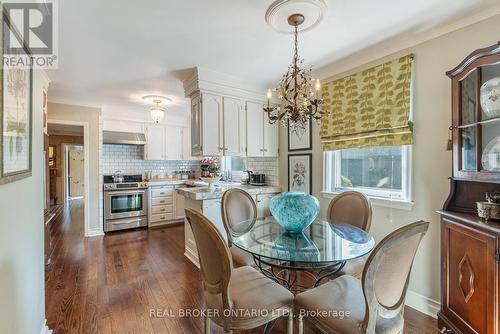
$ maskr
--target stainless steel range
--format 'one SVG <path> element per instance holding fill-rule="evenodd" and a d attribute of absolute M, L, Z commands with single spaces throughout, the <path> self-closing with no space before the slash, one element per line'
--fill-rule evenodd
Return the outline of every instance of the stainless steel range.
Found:
<path fill-rule="evenodd" d="M 116 176 L 104 175 L 104 232 L 120 230 L 140 227 L 148 225 L 148 196 L 147 183 L 143 181 L 142 175 L 124 175 L 118 178 Z M 123 182 L 116 182 L 117 180 Z"/>

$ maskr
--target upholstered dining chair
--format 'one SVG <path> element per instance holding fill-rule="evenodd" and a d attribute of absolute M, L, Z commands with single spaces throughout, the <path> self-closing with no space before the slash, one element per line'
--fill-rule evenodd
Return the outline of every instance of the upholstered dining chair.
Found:
<path fill-rule="evenodd" d="M 406 294 L 411 270 L 417 249 L 429 226 L 429 222 L 419 221 L 403 227 L 386 236 L 375 248 L 369 257 L 363 272 L 362 281 L 347 275 L 338 278 L 316 288 L 297 295 L 295 299 L 296 314 L 298 314 L 299 334 L 303 334 L 303 316 L 324 333 L 353 334 L 365 333 L 372 334 L 403 334 L 404 321 L 403 316 Z M 330 316 L 322 317 L 308 316 L 314 313 L 306 311 L 320 311 L 324 314 L 335 310 L 350 311 L 350 315 L 343 318 L 330 313 Z"/>
<path fill-rule="evenodd" d="M 254 260 L 252 255 L 232 245 L 232 238 L 243 234 L 249 231 L 252 227 L 257 216 L 257 209 L 254 201 L 250 194 L 244 190 L 234 188 L 224 192 L 221 202 L 221 214 L 224 227 L 226 231 L 228 243 L 232 257 L 234 266 L 237 267 L 249 265 L 250 266 L 254 266 Z M 249 224 L 238 224 L 247 220 Z"/>
<path fill-rule="evenodd" d="M 288 325 L 287 333 L 291 334 L 293 330 L 293 294 L 282 286 L 266 277 L 260 272 L 249 266 L 233 269 L 231 254 L 228 246 L 223 237 L 218 230 L 207 218 L 197 211 L 185 208 L 187 220 L 191 226 L 197 247 L 203 283 L 205 307 L 208 311 L 205 320 L 205 334 L 210 333 L 210 325 L 211 321 L 224 328 L 226 333 L 232 333 L 232 330 L 247 330 L 267 324 L 280 317 L 288 314 Z"/>
<path fill-rule="evenodd" d="M 333 220 L 337 223 L 343 223 L 355 226 L 367 232 L 370 230 L 372 215 L 372 209 L 370 201 L 368 197 L 362 193 L 355 191 L 347 191 L 339 194 L 331 201 L 327 211 L 327 218 Z M 368 255 L 362 257 L 348 261 L 347 261 L 345 265 L 334 277 L 338 277 L 347 274 L 360 279 L 368 256 Z"/>

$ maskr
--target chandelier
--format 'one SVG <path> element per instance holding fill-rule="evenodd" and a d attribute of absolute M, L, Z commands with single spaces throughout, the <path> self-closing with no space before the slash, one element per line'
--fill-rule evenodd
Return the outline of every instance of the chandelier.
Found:
<path fill-rule="evenodd" d="M 143 100 L 153 103 L 153 107 L 152 105 L 149 110 L 152 119 L 155 123 L 159 123 L 163 120 L 166 109 L 166 108 L 162 106 L 162 103 L 169 102 L 173 101 L 169 98 L 164 96 L 158 95 L 145 95 L 147 96 L 143 96 Z"/>
<path fill-rule="evenodd" d="M 293 131 L 304 130 L 311 120 L 319 121 L 323 113 L 321 109 L 323 101 L 321 95 L 321 85 L 318 79 L 315 82 L 311 75 L 312 68 L 307 69 L 301 68 L 304 61 L 298 54 L 298 26 L 302 24 L 306 18 L 301 14 L 293 14 L 288 17 L 288 24 L 294 27 L 294 54 L 292 62 L 287 71 L 283 76 L 278 86 L 274 89 L 282 106 L 275 106 L 271 105 L 273 92 L 270 88 L 267 93 L 267 106 L 263 107 L 264 112 L 268 115 L 269 123 L 272 124 L 279 122 L 285 127 L 289 124 Z"/>

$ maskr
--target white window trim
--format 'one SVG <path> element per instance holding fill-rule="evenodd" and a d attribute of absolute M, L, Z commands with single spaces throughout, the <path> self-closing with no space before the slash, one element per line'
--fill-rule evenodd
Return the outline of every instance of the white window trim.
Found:
<path fill-rule="evenodd" d="M 391 197 L 392 194 L 388 191 L 382 191 L 374 189 L 351 188 L 345 187 L 336 191 L 329 190 L 329 188 L 332 183 L 332 175 L 337 181 L 340 177 L 340 168 L 334 168 L 332 172 L 330 167 L 333 166 L 331 159 L 336 159 L 335 166 L 338 166 L 340 162 L 340 152 L 336 152 L 332 155 L 328 154 L 324 151 L 323 182 L 323 191 L 321 192 L 322 198 L 331 199 L 343 191 L 353 190 L 362 192 L 369 197 L 373 205 L 378 206 L 406 210 L 411 210 L 414 204 L 412 200 L 412 159 L 413 153 L 412 146 L 406 146 L 403 150 L 402 169 L 406 169 L 407 173 L 402 174 L 402 199 L 399 191 L 397 195 L 398 198 Z"/>

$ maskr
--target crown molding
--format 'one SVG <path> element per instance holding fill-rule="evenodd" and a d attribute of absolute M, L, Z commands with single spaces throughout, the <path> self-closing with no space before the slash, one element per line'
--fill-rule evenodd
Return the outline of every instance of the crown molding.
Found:
<path fill-rule="evenodd" d="M 190 76 L 187 77 L 183 82 L 185 97 L 190 97 L 199 92 L 204 92 L 233 97 L 242 98 L 258 101 L 264 101 L 266 98 L 266 88 L 257 84 L 253 84 L 239 78 L 223 73 L 200 67 L 196 67 Z"/>

